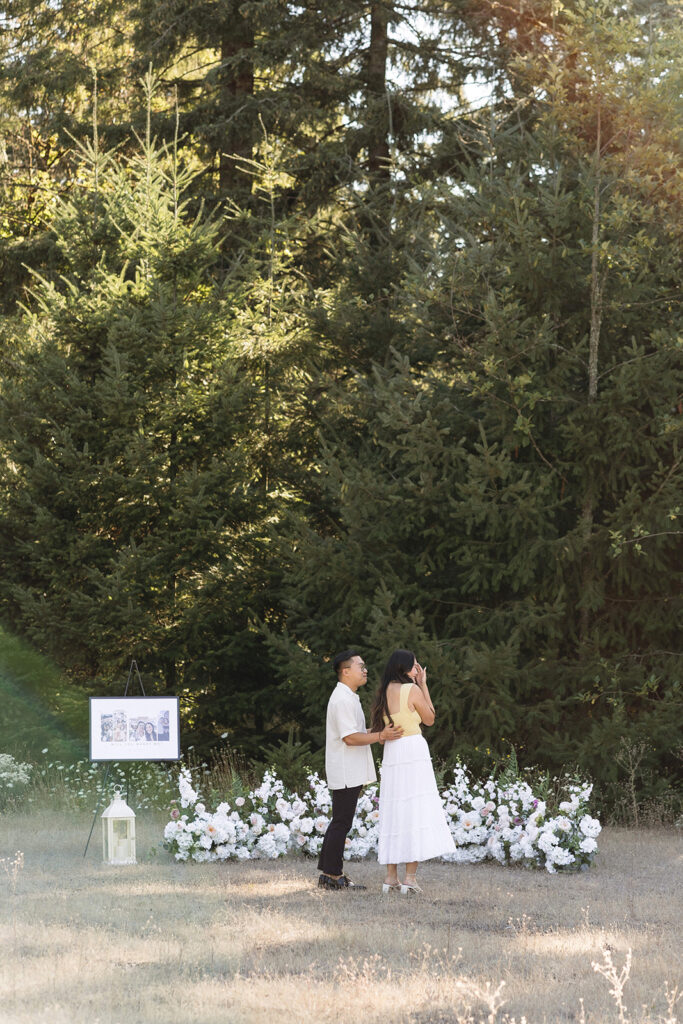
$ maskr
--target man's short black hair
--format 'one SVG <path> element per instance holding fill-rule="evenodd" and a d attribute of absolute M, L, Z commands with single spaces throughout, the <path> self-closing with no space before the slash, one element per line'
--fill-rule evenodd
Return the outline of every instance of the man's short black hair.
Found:
<path fill-rule="evenodd" d="M 354 649 L 348 649 L 336 655 L 333 660 L 333 666 L 336 674 L 339 675 L 340 670 L 346 662 L 350 661 L 353 657 L 360 656 L 359 652 Z"/>

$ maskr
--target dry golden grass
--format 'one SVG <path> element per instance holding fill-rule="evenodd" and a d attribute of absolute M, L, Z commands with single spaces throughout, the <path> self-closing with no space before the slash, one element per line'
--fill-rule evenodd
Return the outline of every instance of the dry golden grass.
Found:
<path fill-rule="evenodd" d="M 266 1024 L 362 1021 L 368 1024 L 452 1024 L 526 1018 L 528 1024 L 560 1021 L 673 1023 L 677 1015 L 667 998 L 679 977 L 682 837 L 674 831 L 607 830 L 601 837 L 599 861 L 588 874 L 550 876 L 489 864 L 459 867 L 430 862 L 419 872 L 424 896 L 380 896 L 381 870 L 374 861 L 349 866 L 353 877 L 369 886 L 366 893 L 323 893 L 315 887 L 317 874 L 311 861 L 179 865 L 163 853 L 155 857 L 163 821 L 141 813 L 138 818 L 138 866 L 114 868 L 101 864 L 99 822 L 86 860 L 82 857 L 91 819 L 10 815 L 0 819 L 0 938 L 0 1021 L 4 1024 Z M 631 948 L 633 959 L 620 1010 L 607 981 L 591 964 L 611 956 L 618 974 Z M 17 850 L 24 851 L 24 866 L 11 867 Z"/>

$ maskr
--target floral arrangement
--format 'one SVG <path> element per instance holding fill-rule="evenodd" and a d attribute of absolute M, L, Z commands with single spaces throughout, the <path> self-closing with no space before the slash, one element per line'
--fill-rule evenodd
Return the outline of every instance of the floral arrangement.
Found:
<path fill-rule="evenodd" d="M 529 783 L 519 778 L 473 784 L 464 766 L 455 767 L 453 783 L 440 794 L 457 850 L 443 860 L 468 864 L 491 858 L 503 864 L 515 863 L 531 868 L 544 868 L 549 872 L 586 869 L 594 860 L 601 824 L 587 812 L 593 786 L 577 780 L 566 780 L 566 799 L 559 803 L 558 814 L 549 815 L 546 802 L 535 795 Z M 196 793 L 188 767 L 182 767 L 179 777 L 180 805 L 174 799 L 163 842 L 177 860 L 202 862 L 232 859 L 277 858 L 296 851 L 317 856 L 331 816 L 331 798 L 326 784 L 317 774 L 308 775 L 308 789 L 303 794 L 285 792 L 284 784 L 271 772 L 266 773 L 260 787 L 221 804 L 211 813 Z M 345 859 L 361 859 L 377 852 L 379 805 L 378 786 L 369 786 L 361 793 L 353 826 L 346 840 Z"/>
<path fill-rule="evenodd" d="M 588 868 L 597 852 L 597 837 L 601 831 L 600 822 L 588 814 L 588 804 L 593 788 L 591 784 L 569 779 L 565 786 L 567 799 L 558 803 L 559 814 L 549 815 L 546 801 L 536 797 L 529 783 L 521 779 L 495 781 L 491 779 L 479 785 L 473 785 L 465 768 L 459 765 L 455 768 L 453 784 L 441 794 L 456 847 L 456 852 L 443 858 L 455 862 L 474 862 L 491 858 L 503 864 L 518 863 L 530 867 L 544 867 L 550 874 L 560 870 Z"/>

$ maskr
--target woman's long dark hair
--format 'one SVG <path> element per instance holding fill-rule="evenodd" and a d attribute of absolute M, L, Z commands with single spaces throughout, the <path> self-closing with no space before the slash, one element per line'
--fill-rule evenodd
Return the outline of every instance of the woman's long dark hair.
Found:
<path fill-rule="evenodd" d="M 385 667 L 381 681 L 373 702 L 371 713 L 371 731 L 381 731 L 385 724 L 384 715 L 388 718 L 391 724 L 394 724 L 387 705 L 387 687 L 391 682 L 408 683 L 414 683 L 413 679 L 406 674 L 413 668 L 416 659 L 412 651 L 397 648 L 391 655 Z"/>

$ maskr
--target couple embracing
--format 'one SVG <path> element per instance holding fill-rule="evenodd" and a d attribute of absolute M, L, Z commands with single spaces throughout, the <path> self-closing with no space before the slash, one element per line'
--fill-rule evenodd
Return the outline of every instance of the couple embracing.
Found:
<path fill-rule="evenodd" d="M 336 656 L 333 662 L 338 682 L 328 701 L 326 731 L 326 776 L 332 799 L 332 817 L 324 838 L 318 862 L 320 888 L 329 890 L 365 889 L 351 881 L 343 872 L 343 856 L 346 837 L 351 829 L 361 786 L 377 781 L 370 745 L 377 742 L 384 746 L 380 788 L 378 861 L 387 868 L 382 892 L 416 893 L 421 891 L 416 881 L 418 863 L 454 851 L 455 847 L 438 792 L 427 744 L 421 733 L 421 724 L 433 725 L 435 713 L 427 685 L 427 673 L 411 651 L 400 649 L 393 652 L 387 663 L 372 708 L 371 732 L 366 731 L 365 718 L 357 692 L 367 681 L 367 668 L 358 652 L 349 649 Z M 399 882 L 397 867 L 405 863 L 405 879 Z"/>

